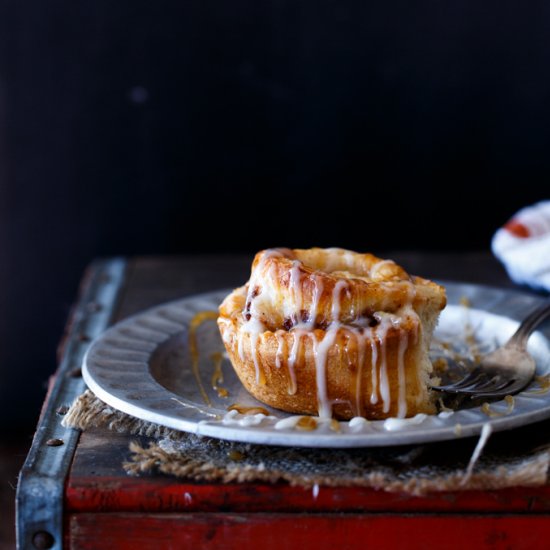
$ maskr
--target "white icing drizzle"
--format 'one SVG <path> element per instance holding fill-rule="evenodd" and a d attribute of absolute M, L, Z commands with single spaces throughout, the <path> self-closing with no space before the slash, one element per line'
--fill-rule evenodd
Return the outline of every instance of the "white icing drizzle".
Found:
<path fill-rule="evenodd" d="M 334 344 L 338 331 L 338 326 L 334 322 L 327 330 L 321 340 L 313 339 L 313 349 L 315 361 L 317 390 L 318 412 L 320 418 L 330 418 L 332 415 L 332 406 L 328 398 L 327 387 L 327 381 L 326 368 L 328 360 L 328 354 L 330 347 Z"/>
<path fill-rule="evenodd" d="M 290 271 L 289 288 L 292 294 L 295 306 L 296 323 L 301 323 L 301 312 L 303 308 L 303 298 L 301 282 L 301 273 L 300 268 L 301 262 L 296 260 L 292 262 L 292 267 Z"/>
<path fill-rule="evenodd" d="M 274 426 L 274 429 L 279 430 L 290 429 L 295 428 L 297 424 L 303 416 L 301 414 L 296 416 L 292 416 L 278 420 Z"/>
<path fill-rule="evenodd" d="M 250 350 L 251 355 L 252 355 L 255 368 L 256 379 L 256 383 L 259 384 L 263 383 L 263 378 L 259 362 L 257 344 L 261 333 L 265 332 L 265 326 L 260 320 L 253 316 L 251 316 L 249 320 L 243 323 L 239 337 L 238 344 L 238 352 L 241 360 L 244 360 L 244 346 L 243 342 L 245 333 L 249 336 Z"/>
<path fill-rule="evenodd" d="M 368 424 L 369 423 L 364 417 L 360 416 L 356 416 L 356 417 L 351 418 L 348 424 L 349 428 L 353 431 L 360 431 L 364 429 Z"/>
<path fill-rule="evenodd" d="M 305 325 L 308 330 L 313 330 L 318 314 L 318 309 L 320 300 L 323 290 L 323 284 L 321 279 L 315 276 L 314 281 L 314 287 L 315 285 L 311 306 L 309 312 L 309 317 L 308 321 Z"/>
<path fill-rule="evenodd" d="M 297 390 L 296 378 L 295 369 L 295 364 L 298 357 L 301 340 L 302 335 L 309 335 L 309 332 L 301 329 L 295 328 L 291 331 L 293 335 L 293 343 L 288 359 L 287 364 L 289 372 L 290 381 L 290 385 L 288 391 L 289 395 L 294 395 Z"/>
<path fill-rule="evenodd" d="M 379 388 L 380 394 L 383 404 L 383 412 L 386 413 L 390 410 L 391 399 L 388 374 L 386 344 L 387 332 L 392 326 L 391 322 L 387 316 L 381 316 L 379 325 L 376 328 L 375 332 L 380 344 L 380 357 L 379 380 Z"/>
<path fill-rule="evenodd" d="M 396 417 L 387 418 L 384 422 L 384 428 L 388 431 L 393 431 L 401 429 L 411 425 L 417 425 L 422 423 L 428 418 L 428 414 L 420 413 L 411 418 L 394 418 Z"/>
<path fill-rule="evenodd" d="M 266 415 L 262 413 L 258 413 L 253 415 L 244 415 L 240 414 L 237 410 L 231 410 L 225 414 L 222 419 L 222 423 L 225 425 L 234 425 L 244 427 L 255 426 L 259 426 L 267 420 L 272 420 L 276 417 Z"/>
<path fill-rule="evenodd" d="M 461 482 L 461 486 L 464 486 L 470 479 L 473 473 L 474 468 L 492 432 L 492 425 L 488 422 L 483 424 L 481 431 L 480 437 L 471 457 L 464 476 Z"/>
<path fill-rule="evenodd" d="M 366 338 L 364 333 L 360 329 L 355 329 L 354 331 L 357 349 L 357 366 L 356 364 L 357 371 L 356 375 L 355 402 L 356 414 L 360 417 L 363 407 L 363 397 L 362 386 L 363 370 L 365 359 Z"/>
<path fill-rule="evenodd" d="M 378 402 L 377 372 L 378 351 L 375 332 L 372 328 L 371 331 L 370 337 L 371 347 L 371 379 L 372 387 L 370 399 L 370 404 L 377 404 Z"/>
<path fill-rule="evenodd" d="M 295 415 L 283 418 L 279 418 L 271 416 L 265 418 L 272 420 L 274 422 L 272 425 L 275 430 L 300 429 L 299 423 L 305 420 L 312 420 L 315 427 L 311 429 L 323 431 L 326 433 L 327 431 L 340 432 L 340 423 L 330 418 L 324 418 L 306 415 Z M 367 423 L 369 422 L 365 419 L 363 419 Z"/>

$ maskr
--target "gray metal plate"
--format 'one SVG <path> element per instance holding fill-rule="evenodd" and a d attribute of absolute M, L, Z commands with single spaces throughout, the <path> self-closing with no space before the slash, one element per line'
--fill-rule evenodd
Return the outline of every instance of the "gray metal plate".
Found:
<path fill-rule="evenodd" d="M 208 396 L 209 404 L 205 402 L 193 371 L 188 342 L 189 323 L 196 313 L 205 310 L 215 310 L 228 291 L 224 290 L 192 297 L 158 306 L 126 320 L 109 329 L 93 342 L 84 359 L 83 376 L 88 386 L 100 398 L 113 407 L 138 418 L 179 430 L 228 440 L 288 446 L 341 448 L 387 446 L 445 440 L 479 434 L 484 424 L 490 423 L 493 431 L 510 429 L 550 417 L 550 393 L 538 392 L 535 383 L 517 396 L 512 411 L 505 402 L 491 403 L 491 417 L 479 407 L 455 411 L 451 416 L 436 415 L 401 421 L 341 422 L 339 431 L 334 431 L 328 423 L 320 422 L 317 429 L 310 431 L 297 430 L 291 426 L 282 429 L 279 421 L 292 415 L 264 406 L 250 396 L 242 386 L 228 361 L 223 361 L 222 370 L 228 397 L 219 397 L 211 382 L 213 371 L 212 352 L 221 351 L 223 347 L 216 324 L 212 321 L 206 322 L 198 332 L 201 383 Z M 450 303 L 442 314 L 436 333 L 438 337 L 460 344 L 467 321 L 474 327 L 476 337 L 487 350 L 504 341 L 513 333 L 518 323 L 541 299 L 523 293 L 470 284 L 445 283 Z M 533 334 L 528 346 L 537 362 L 537 375 L 550 373 L 550 334 L 546 331 Z M 270 412 L 270 416 L 227 414 L 227 407 L 235 403 L 245 406 L 261 406 Z M 462 298 L 467 298 L 471 304 L 470 309 L 459 305 Z"/>

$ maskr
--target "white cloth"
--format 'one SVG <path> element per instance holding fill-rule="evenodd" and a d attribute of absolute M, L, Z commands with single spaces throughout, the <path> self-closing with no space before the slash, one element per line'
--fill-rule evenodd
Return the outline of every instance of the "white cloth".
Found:
<path fill-rule="evenodd" d="M 492 250 L 495 256 L 502 262 L 511 278 L 519 284 L 525 284 L 539 290 L 543 289 L 550 292 L 550 200 L 539 202 L 520 210 L 502 227 L 497 230 L 492 239 Z"/>

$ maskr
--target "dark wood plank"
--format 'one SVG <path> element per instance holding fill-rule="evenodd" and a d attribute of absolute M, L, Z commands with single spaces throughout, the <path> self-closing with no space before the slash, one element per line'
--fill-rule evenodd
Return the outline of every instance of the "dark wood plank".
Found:
<path fill-rule="evenodd" d="M 121 296 L 115 320 L 118 320 L 158 304 L 196 294 L 225 288 L 230 289 L 241 285 L 248 279 L 252 257 L 243 255 L 202 255 L 198 256 L 172 257 L 157 257 L 134 258 L 129 261 L 127 280 L 124 291 Z"/>

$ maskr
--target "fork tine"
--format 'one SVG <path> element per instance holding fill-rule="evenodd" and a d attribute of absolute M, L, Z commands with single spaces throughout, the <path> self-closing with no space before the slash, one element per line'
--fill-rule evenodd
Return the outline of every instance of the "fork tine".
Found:
<path fill-rule="evenodd" d="M 517 383 L 497 391 L 489 392 L 485 393 L 481 392 L 479 394 L 471 395 L 472 398 L 498 398 L 502 399 L 508 395 L 512 395 L 517 393 L 523 389 L 527 385 L 523 383 Z"/>
<path fill-rule="evenodd" d="M 461 393 L 469 395 L 476 395 L 480 393 L 499 391 L 504 389 L 515 381 L 515 379 L 508 379 L 502 380 L 499 375 L 495 375 L 491 376 L 486 373 L 479 371 L 476 374 L 475 370 L 463 379 L 454 384 L 443 386 L 433 387 L 437 390 L 442 391 Z"/>
<path fill-rule="evenodd" d="M 517 393 L 526 387 L 534 376 L 536 363 L 526 350 L 527 339 L 536 327 L 550 315 L 550 301 L 547 300 L 544 304 L 524 319 L 512 337 L 502 346 L 485 357 L 480 364 L 460 381 L 442 386 L 431 386 L 435 390 L 455 394 L 469 396 L 473 399 L 483 397 L 500 398 Z"/>
<path fill-rule="evenodd" d="M 464 387 L 469 386 L 480 378 L 484 376 L 484 375 L 478 367 L 462 379 L 454 383 L 442 386 L 434 386 L 434 389 L 441 391 L 457 391 Z"/>
<path fill-rule="evenodd" d="M 495 384 L 489 391 L 494 392 L 503 390 L 511 386 L 515 381 L 515 379 L 508 379 Z M 488 389 L 486 388 L 481 388 L 484 389 Z"/>
<path fill-rule="evenodd" d="M 495 382 L 494 377 L 487 378 L 485 377 L 480 377 L 480 381 L 475 382 L 467 386 L 460 387 L 461 392 L 467 393 L 471 392 L 472 393 L 478 392 L 489 388 L 493 389 L 498 382 Z"/>
<path fill-rule="evenodd" d="M 493 394 L 503 391 L 509 392 L 508 389 L 515 380 L 507 380 L 505 381 L 497 382 L 491 381 L 491 383 L 481 386 L 477 386 L 467 389 L 461 390 L 461 392 L 472 397 L 477 397 L 477 396 Z"/>

